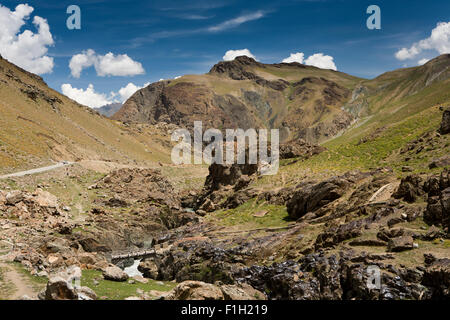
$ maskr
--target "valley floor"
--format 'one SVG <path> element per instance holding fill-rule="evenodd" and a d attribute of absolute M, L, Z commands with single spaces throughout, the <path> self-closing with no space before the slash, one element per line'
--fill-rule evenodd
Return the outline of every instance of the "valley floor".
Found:
<path fill-rule="evenodd" d="M 347 141 L 338 143 L 342 136 L 326 143 L 326 150 L 303 157 L 282 160 L 279 173 L 274 176 L 258 177 L 257 166 L 176 166 L 160 163 L 151 168 L 100 161 L 82 161 L 48 171 L 27 175 L 15 175 L 0 180 L 0 299 L 38 298 L 55 299 L 87 298 L 106 299 L 444 299 L 449 298 L 450 262 L 449 218 L 450 174 L 448 170 L 449 135 L 436 133 L 440 123 L 433 121 L 408 139 L 399 138 L 404 133 L 393 128 L 384 131 L 395 143 L 388 145 L 384 135 L 357 143 Z M 129 276 L 122 270 L 134 263 L 133 259 L 111 260 L 111 254 L 151 250 L 139 263 L 138 269 L 141 275 Z M 58 282 L 56 276 L 67 279 L 69 269 L 81 276 L 81 288 L 60 289 L 69 281 Z M 367 288 L 368 266 L 379 268 L 382 286 L 375 289 Z M 362 156 L 370 149 L 381 152 Z"/>

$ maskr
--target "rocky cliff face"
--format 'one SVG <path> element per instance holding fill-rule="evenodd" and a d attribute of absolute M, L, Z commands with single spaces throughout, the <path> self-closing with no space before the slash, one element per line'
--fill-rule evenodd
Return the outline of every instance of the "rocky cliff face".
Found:
<path fill-rule="evenodd" d="M 171 123 L 187 128 L 193 127 L 194 121 L 203 121 L 204 127 L 225 128 L 248 128 L 255 127 L 258 121 L 240 100 L 231 95 L 223 96 L 215 94 L 211 89 L 192 82 L 183 82 L 175 83 L 168 81 L 160 81 L 149 86 L 139 91 L 128 100 L 124 105 L 112 118 L 126 122 L 140 122 L 154 124 L 161 122 Z"/>

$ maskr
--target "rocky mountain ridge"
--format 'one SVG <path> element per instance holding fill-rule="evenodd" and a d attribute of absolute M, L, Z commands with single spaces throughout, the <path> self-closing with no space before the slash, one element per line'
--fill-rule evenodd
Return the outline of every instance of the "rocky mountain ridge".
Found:
<path fill-rule="evenodd" d="M 176 80 L 160 81 L 136 92 L 112 118 L 127 122 L 141 122 L 154 123 L 161 121 L 173 123 L 182 127 L 192 128 L 194 120 L 202 120 L 206 126 L 217 128 L 277 128 L 281 130 L 282 140 L 302 138 L 311 142 L 317 142 L 328 136 L 332 136 L 349 125 L 352 119 L 350 115 L 339 108 L 348 99 L 351 92 L 347 87 L 359 82 L 358 78 L 329 70 L 324 70 L 298 64 L 284 64 L 266 65 L 244 56 L 237 58 L 233 61 L 221 62 L 215 65 L 208 74 L 197 76 L 185 76 Z M 279 73 L 286 73 L 286 76 L 278 76 Z"/>

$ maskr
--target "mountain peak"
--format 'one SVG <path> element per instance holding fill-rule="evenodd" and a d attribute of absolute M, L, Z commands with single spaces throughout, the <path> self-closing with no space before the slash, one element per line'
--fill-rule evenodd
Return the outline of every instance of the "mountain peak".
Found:
<path fill-rule="evenodd" d="M 243 71 L 248 71 L 246 70 L 248 67 L 259 66 L 265 66 L 263 64 L 250 57 L 244 56 L 240 56 L 231 61 L 222 61 L 213 66 L 209 73 L 212 74 L 225 74 L 229 76 L 234 79 L 237 77 L 237 80 L 243 78 L 238 75 L 242 75 Z"/>

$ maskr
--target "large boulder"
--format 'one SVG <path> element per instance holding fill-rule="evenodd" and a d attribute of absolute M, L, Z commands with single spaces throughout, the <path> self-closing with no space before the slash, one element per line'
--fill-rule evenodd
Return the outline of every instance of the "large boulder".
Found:
<path fill-rule="evenodd" d="M 96 300 L 97 296 L 95 292 L 91 289 L 87 287 L 81 287 L 79 282 L 82 276 L 82 272 L 80 268 L 74 265 L 65 270 L 60 272 L 49 279 L 46 289 L 41 295 L 43 299 L 48 300 Z"/>
<path fill-rule="evenodd" d="M 449 107 L 444 111 L 443 115 L 442 120 L 439 131 L 442 134 L 446 134 L 450 133 L 450 107 Z"/>
<path fill-rule="evenodd" d="M 222 292 L 225 300 L 265 300 L 267 299 L 263 293 L 255 289 L 249 285 L 244 283 L 240 285 L 225 285 L 219 286 Z"/>
<path fill-rule="evenodd" d="M 79 300 L 97 300 L 97 295 L 93 290 L 88 287 L 82 287 L 77 289 L 77 292 Z"/>
<path fill-rule="evenodd" d="M 264 294 L 247 284 L 237 285 L 215 285 L 199 281 L 192 281 L 185 281 L 177 285 L 165 298 L 167 300 L 267 300 Z"/>
<path fill-rule="evenodd" d="M 389 240 L 388 245 L 388 251 L 393 252 L 399 252 L 413 249 L 413 238 L 410 236 L 402 236 L 394 238 L 393 238 Z"/>
<path fill-rule="evenodd" d="M 350 183 L 346 180 L 339 177 L 335 177 L 316 184 L 309 184 L 295 191 L 291 199 L 287 203 L 287 210 L 290 217 L 294 219 L 298 219 L 308 213 L 312 212 L 341 197 L 345 192 Z"/>
<path fill-rule="evenodd" d="M 24 200 L 24 196 L 23 192 L 18 190 L 13 190 L 15 191 L 8 192 L 6 195 L 6 204 L 9 205 L 15 205 L 15 204 Z"/>
<path fill-rule="evenodd" d="M 184 281 L 176 286 L 170 294 L 165 298 L 168 300 L 223 300 L 224 298 L 223 294 L 220 288 L 212 284 L 206 283 L 199 281 Z"/>
<path fill-rule="evenodd" d="M 35 193 L 34 202 L 41 207 L 52 209 L 54 209 L 58 208 L 58 201 L 57 197 L 50 193 L 41 189 L 37 189 Z"/>
<path fill-rule="evenodd" d="M 128 280 L 128 276 L 123 270 L 118 267 L 114 266 L 108 266 L 103 272 L 103 276 L 105 280 L 117 281 L 118 282 L 123 282 L 127 280 Z"/>
<path fill-rule="evenodd" d="M 45 292 L 45 300 L 78 300 L 78 294 L 75 288 L 67 281 L 63 277 L 57 276 L 49 279 Z"/>

